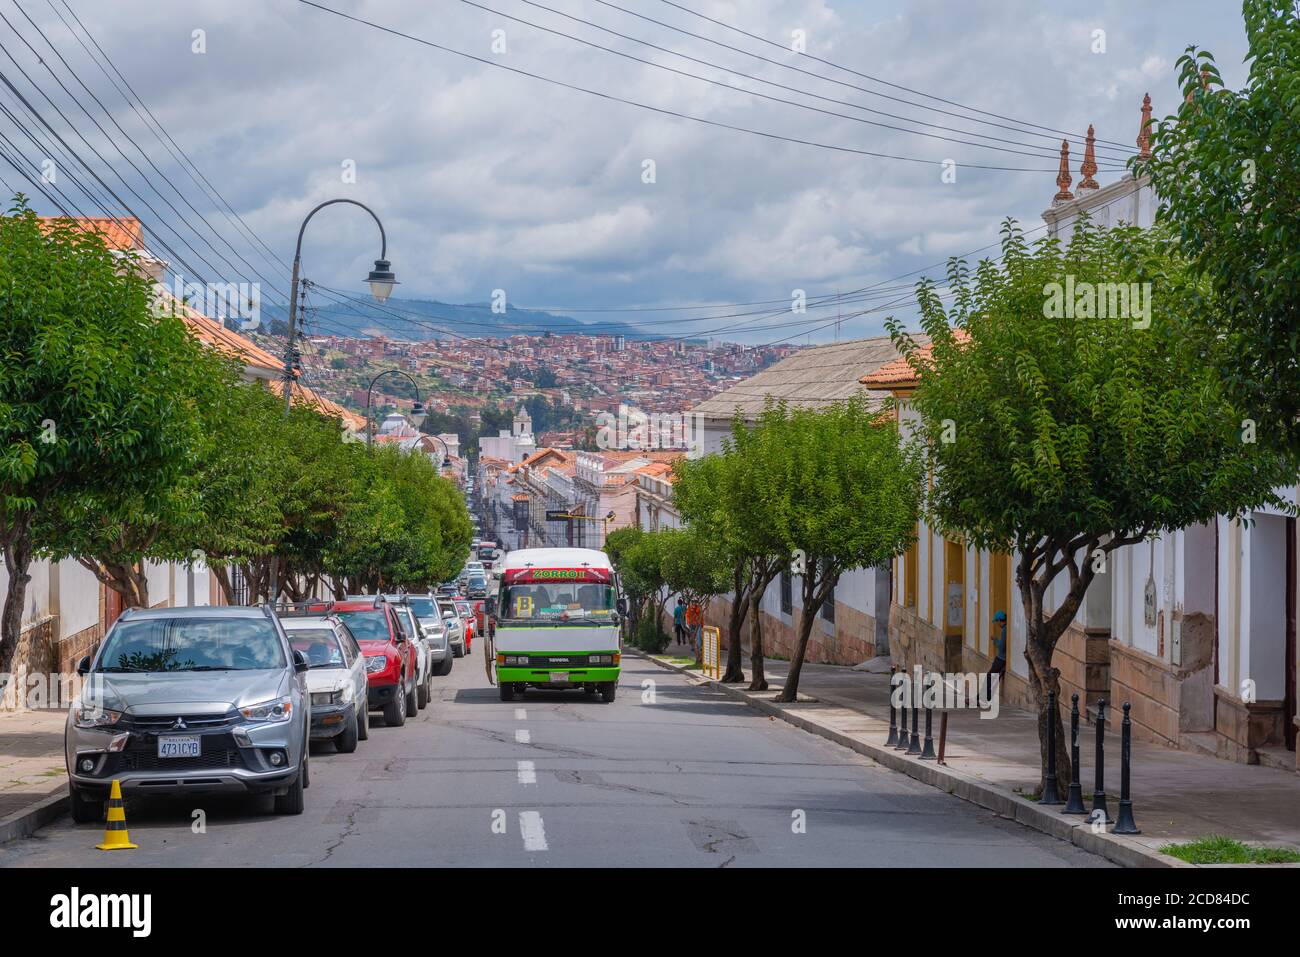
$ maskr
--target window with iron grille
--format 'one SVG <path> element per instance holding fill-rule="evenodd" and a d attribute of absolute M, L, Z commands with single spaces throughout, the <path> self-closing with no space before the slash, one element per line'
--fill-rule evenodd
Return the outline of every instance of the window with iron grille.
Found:
<path fill-rule="evenodd" d="M 780 603 L 781 611 L 786 614 L 792 614 L 792 577 L 788 569 L 782 569 L 780 576 Z"/>

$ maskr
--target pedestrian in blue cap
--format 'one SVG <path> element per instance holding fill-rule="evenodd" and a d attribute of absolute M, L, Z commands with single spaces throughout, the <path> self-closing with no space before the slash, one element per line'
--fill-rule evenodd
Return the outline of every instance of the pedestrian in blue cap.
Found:
<path fill-rule="evenodd" d="M 1006 660 L 1006 638 L 1007 616 L 1003 610 L 997 610 L 993 616 L 995 631 L 992 640 L 994 655 L 990 670 L 986 676 L 986 700 L 991 700 L 993 692 L 991 679 L 994 674 L 998 675 L 1000 681 L 1005 672 Z"/>

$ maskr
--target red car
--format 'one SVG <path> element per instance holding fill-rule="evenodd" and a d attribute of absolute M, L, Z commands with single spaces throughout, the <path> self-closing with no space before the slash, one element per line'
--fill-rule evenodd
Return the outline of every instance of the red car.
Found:
<path fill-rule="evenodd" d="M 408 716 L 417 713 L 418 649 L 404 632 L 394 610 L 381 596 L 333 602 L 330 611 L 344 621 L 357 640 L 366 658 L 369 706 L 370 710 L 382 710 L 386 725 L 401 726 Z"/>
<path fill-rule="evenodd" d="M 453 600 L 460 615 L 465 623 L 466 634 L 465 638 L 466 650 L 467 655 L 471 653 L 472 641 L 475 636 L 481 629 L 481 618 L 475 611 L 474 602 L 464 596 L 456 596 Z M 482 603 L 478 602 L 480 608 Z"/>

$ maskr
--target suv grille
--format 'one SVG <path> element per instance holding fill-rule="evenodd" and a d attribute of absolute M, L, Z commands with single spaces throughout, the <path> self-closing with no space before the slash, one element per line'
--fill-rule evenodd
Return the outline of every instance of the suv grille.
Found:
<path fill-rule="evenodd" d="M 227 734 L 210 734 L 202 736 L 199 757 L 169 758 L 160 758 L 157 752 L 158 746 L 156 737 L 133 738 L 121 756 L 121 768 L 125 771 L 146 771 L 163 770 L 182 771 L 245 768 L 244 761 L 231 736 Z"/>
<path fill-rule="evenodd" d="M 130 728 L 145 732 L 172 732 L 183 733 L 187 731 L 207 731 L 221 727 L 232 721 L 234 716 L 226 713 L 176 714 L 141 716 L 129 716 Z M 178 721 L 184 724 L 184 728 L 176 727 Z"/>

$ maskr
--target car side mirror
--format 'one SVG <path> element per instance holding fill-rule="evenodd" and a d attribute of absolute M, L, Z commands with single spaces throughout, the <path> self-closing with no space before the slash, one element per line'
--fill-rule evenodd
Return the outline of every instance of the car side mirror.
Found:
<path fill-rule="evenodd" d="M 91 665 L 91 658 L 88 656 L 83 656 L 78 663 L 76 670 L 77 674 L 83 677 L 89 673 Z"/>
<path fill-rule="evenodd" d="M 300 674 L 309 670 L 310 666 L 308 661 L 301 651 L 293 650 L 293 660 L 295 672 Z"/>

